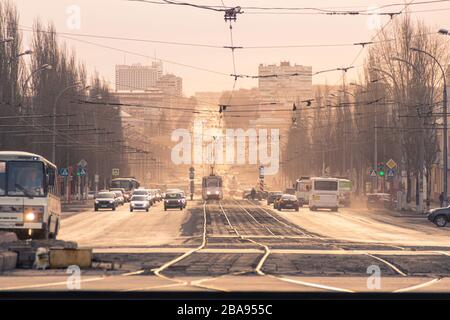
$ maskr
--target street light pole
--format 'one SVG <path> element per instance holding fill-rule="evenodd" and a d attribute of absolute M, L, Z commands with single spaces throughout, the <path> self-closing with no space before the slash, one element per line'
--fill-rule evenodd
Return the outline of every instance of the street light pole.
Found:
<path fill-rule="evenodd" d="M 436 57 L 426 51 L 416 48 L 409 48 L 413 51 L 427 55 L 433 59 L 440 68 L 442 72 L 443 76 L 444 85 L 443 94 L 443 113 L 444 117 L 443 122 L 444 122 L 443 137 L 443 162 L 444 167 L 443 184 L 443 191 L 444 195 L 443 200 L 443 206 L 446 207 L 448 206 L 448 121 L 447 116 L 448 118 L 447 107 L 447 90 L 446 75 L 445 71 L 443 67 Z"/>

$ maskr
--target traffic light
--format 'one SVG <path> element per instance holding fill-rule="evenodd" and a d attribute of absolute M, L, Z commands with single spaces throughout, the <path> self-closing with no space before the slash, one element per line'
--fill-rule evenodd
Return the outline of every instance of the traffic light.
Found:
<path fill-rule="evenodd" d="M 379 162 L 378 165 L 378 173 L 380 177 L 384 177 L 385 175 L 385 164 L 383 162 Z"/>

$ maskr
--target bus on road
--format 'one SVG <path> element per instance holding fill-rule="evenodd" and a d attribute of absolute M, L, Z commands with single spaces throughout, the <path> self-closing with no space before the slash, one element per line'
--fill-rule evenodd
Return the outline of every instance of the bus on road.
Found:
<path fill-rule="evenodd" d="M 141 186 L 140 185 L 139 181 L 134 178 L 130 177 L 126 177 L 128 178 L 115 178 L 111 180 L 110 189 L 110 190 L 119 189 L 124 189 L 125 191 L 124 198 L 125 196 L 126 201 L 129 201 L 132 195 L 134 190 L 139 188 Z"/>
<path fill-rule="evenodd" d="M 30 238 L 35 239 L 41 239 L 56 238 L 58 233 L 60 224 L 61 204 L 58 189 L 58 184 L 56 183 L 57 167 L 42 156 L 35 154 L 25 152 L 13 151 L 0 151 L 0 231 L 10 231 L 15 232 L 20 239 Z"/>
<path fill-rule="evenodd" d="M 339 205 L 339 190 L 338 185 L 339 179 L 335 178 L 329 178 L 315 177 L 311 179 L 311 190 L 309 200 L 309 210 L 314 211 L 321 208 L 327 208 L 333 211 L 338 211 Z"/>

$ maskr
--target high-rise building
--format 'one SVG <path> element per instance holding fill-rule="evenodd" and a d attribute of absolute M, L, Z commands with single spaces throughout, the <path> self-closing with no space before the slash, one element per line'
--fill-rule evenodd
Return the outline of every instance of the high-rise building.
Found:
<path fill-rule="evenodd" d="M 139 64 L 127 65 L 116 65 L 115 72 L 115 77 L 116 91 L 138 91 L 147 90 L 151 88 L 155 87 L 158 80 L 162 75 L 162 62 L 154 62 L 151 66 L 147 66 Z"/>
<path fill-rule="evenodd" d="M 182 95 L 182 78 L 174 75 L 172 74 L 167 74 L 160 76 L 156 83 L 156 87 L 162 91 L 165 95 L 175 97 L 181 97 Z"/>
<path fill-rule="evenodd" d="M 272 65 L 266 65 L 260 64 L 258 70 L 260 99 L 262 103 L 277 102 L 291 105 L 295 102 L 312 98 L 312 66 L 295 65 L 291 65 L 290 62 L 281 62 L 280 65 L 270 64 Z"/>

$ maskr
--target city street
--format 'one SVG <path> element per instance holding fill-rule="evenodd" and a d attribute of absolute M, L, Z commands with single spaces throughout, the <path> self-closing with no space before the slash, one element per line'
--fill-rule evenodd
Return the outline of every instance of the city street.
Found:
<path fill-rule="evenodd" d="M 449 292 L 450 285 L 450 245 L 449 228 L 439 229 L 422 217 L 405 216 L 381 210 L 369 212 L 365 209 L 340 209 L 338 213 L 326 211 L 311 212 L 305 207 L 298 212 L 290 211 L 277 212 L 265 204 L 246 200 L 226 199 L 222 201 L 190 201 L 184 211 L 174 210 L 164 211 L 161 202 L 147 212 L 129 212 L 127 204 L 115 211 L 83 212 L 63 219 L 59 239 L 78 242 L 79 247 L 88 247 L 94 250 L 93 269 L 82 271 L 81 290 L 122 291 L 261 291 L 290 292 Z M 18 269 L 0 275 L 0 290 L 6 291 L 27 290 L 66 290 L 67 276 L 64 269 L 43 271 Z M 380 288 L 368 287 L 369 266 L 377 266 L 381 273 Z M 112 263 L 114 271 L 100 266 Z"/>

